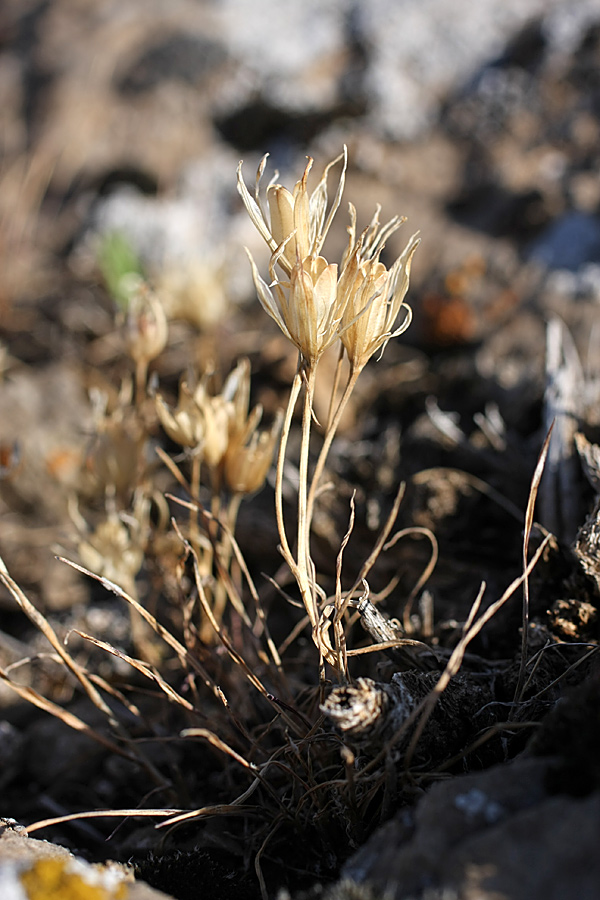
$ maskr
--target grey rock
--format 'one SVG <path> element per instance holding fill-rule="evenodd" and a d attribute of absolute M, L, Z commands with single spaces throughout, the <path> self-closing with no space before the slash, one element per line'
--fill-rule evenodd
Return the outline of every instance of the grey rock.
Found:
<path fill-rule="evenodd" d="M 600 877 L 600 861 L 596 852 L 600 835 L 600 793 L 594 792 L 584 799 L 547 795 L 544 783 L 551 760 L 519 759 L 511 763 L 434 785 L 418 805 L 408 826 L 406 811 L 381 828 L 346 864 L 343 875 L 355 882 L 368 885 L 391 900 L 399 900 L 452 897 L 458 900 L 491 900 L 500 896 L 508 900 L 559 900 L 566 897 L 595 898 Z"/>

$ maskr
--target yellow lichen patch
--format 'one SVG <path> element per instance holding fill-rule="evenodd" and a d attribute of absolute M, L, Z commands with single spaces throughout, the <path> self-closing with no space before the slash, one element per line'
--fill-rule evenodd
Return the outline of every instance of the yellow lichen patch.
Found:
<path fill-rule="evenodd" d="M 54 859 L 39 859 L 26 871 L 21 873 L 20 880 L 29 900 L 126 900 L 128 893 L 127 884 L 103 884 L 102 874 L 90 869 L 90 876 L 88 881 L 86 869 L 82 865 L 74 867 L 70 860 Z"/>

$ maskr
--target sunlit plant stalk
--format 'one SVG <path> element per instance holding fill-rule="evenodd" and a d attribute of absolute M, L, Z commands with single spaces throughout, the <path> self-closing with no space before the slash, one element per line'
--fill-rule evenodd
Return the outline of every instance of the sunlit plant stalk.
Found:
<path fill-rule="evenodd" d="M 383 350 L 390 339 L 402 333 L 411 322 L 411 310 L 403 301 L 408 288 L 411 259 L 420 240 L 415 234 L 389 271 L 379 258 L 387 240 L 405 220 L 397 216 L 381 227 L 378 207 L 368 227 L 357 237 L 355 208 L 350 204 L 349 243 L 338 267 L 320 254 L 327 234 L 341 202 L 347 164 L 346 147 L 343 153 L 327 166 L 315 190 L 309 195 L 307 184 L 312 164 L 310 157 L 303 174 L 291 192 L 278 183 L 271 183 L 265 193 L 270 215 L 264 212 L 260 196 L 260 181 L 266 165 L 266 155 L 259 164 L 253 197 L 247 189 L 238 166 L 238 190 L 252 221 L 271 250 L 269 285 L 263 280 L 249 251 L 248 255 L 260 304 L 299 351 L 300 356 L 284 419 L 278 456 L 275 505 L 281 552 L 295 579 L 312 628 L 312 635 L 321 657 L 341 674 L 345 666 L 340 616 L 334 616 L 334 645 L 327 637 L 327 621 L 322 617 L 320 600 L 324 592 L 318 586 L 310 550 L 310 536 L 315 502 L 329 451 L 360 372 L 375 352 Z M 340 340 L 343 345 L 331 393 L 331 403 L 321 450 L 311 477 L 308 469 L 317 365 L 324 351 Z M 283 481 L 289 434 L 294 413 L 302 388 L 303 398 L 297 510 L 297 544 L 294 556 L 286 531 L 283 508 Z M 342 165 L 338 185 L 332 204 L 328 207 L 327 182 L 330 169 L 341 161 Z M 350 363 L 349 376 L 336 406 L 336 398 L 340 367 L 344 352 Z M 398 327 L 395 323 L 401 311 L 405 314 Z"/>

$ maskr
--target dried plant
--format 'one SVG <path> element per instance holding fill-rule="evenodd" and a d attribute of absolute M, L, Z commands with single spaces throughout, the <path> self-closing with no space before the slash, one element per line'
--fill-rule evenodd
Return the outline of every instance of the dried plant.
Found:
<path fill-rule="evenodd" d="M 269 265 L 270 285 L 263 280 L 252 257 L 248 253 L 259 301 L 300 353 L 297 372 L 293 382 L 282 431 L 277 468 L 276 511 L 282 554 L 296 581 L 311 625 L 313 639 L 322 660 L 330 663 L 341 677 L 345 672 L 345 660 L 342 653 L 343 631 L 339 607 L 334 617 L 334 641 L 328 637 L 329 624 L 324 613 L 327 599 L 318 583 L 311 554 L 311 529 L 315 500 L 332 441 L 359 374 L 372 356 L 408 327 L 412 315 L 404 301 L 409 282 L 411 260 L 419 241 L 415 234 L 389 272 L 379 258 L 387 240 L 404 221 L 397 216 L 381 228 L 378 209 L 366 229 L 357 237 L 355 208 L 350 206 L 349 244 L 340 263 L 329 263 L 320 253 L 342 198 L 347 164 L 347 148 L 342 154 L 327 165 L 315 190 L 309 195 L 308 179 L 313 162 L 310 158 L 303 174 L 291 192 L 278 183 L 271 183 L 265 193 L 271 216 L 267 215 L 260 197 L 260 181 L 266 166 L 266 155 L 259 165 L 253 197 L 242 178 L 242 163 L 238 168 L 238 189 L 250 217 L 272 252 Z M 313 472 L 308 471 L 312 425 L 314 420 L 313 403 L 318 362 L 325 350 L 340 342 L 340 364 L 345 350 L 350 363 L 349 377 L 340 397 L 336 397 L 337 377 L 332 386 L 329 420 L 326 425 L 321 452 Z M 304 393 L 302 420 L 302 438 L 298 464 L 299 474 L 296 545 L 293 550 L 285 525 L 283 506 L 283 475 L 293 414 L 302 389 Z M 340 163 L 341 170 L 334 199 L 329 208 L 327 184 L 330 170 Z M 404 318 L 398 327 L 396 321 L 401 312 Z"/>
<path fill-rule="evenodd" d="M 466 738 L 478 747 L 507 726 L 494 720 L 488 731 L 461 733 L 432 766 L 418 757 L 417 741 L 443 705 L 442 695 L 460 698 L 459 670 L 466 660 L 488 682 L 491 667 L 467 650 L 482 628 L 522 585 L 528 599 L 528 578 L 548 542 L 529 554 L 533 509 L 543 458 L 538 467 L 527 512 L 522 573 L 495 602 L 482 609 L 483 587 L 451 647 L 431 646 L 433 611 L 422 613 L 430 625 L 420 629 L 412 606 L 437 562 L 437 540 L 428 528 L 405 528 L 393 533 L 405 487 L 401 484 L 376 540 L 349 588 L 344 586 L 344 561 L 356 521 L 353 497 L 347 528 L 336 555 L 334 590 L 313 561 L 313 522 L 329 454 L 349 400 L 364 367 L 411 324 L 411 311 L 405 301 L 417 234 L 388 269 L 380 259 L 386 243 L 404 221 L 398 216 L 381 225 L 378 210 L 360 233 L 354 206 L 349 207 L 348 243 L 339 263 L 327 260 L 324 244 L 341 205 L 347 167 L 346 150 L 325 168 L 314 190 L 308 188 L 312 159 L 291 191 L 273 180 L 261 199 L 260 184 L 267 158 L 260 161 L 254 193 L 249 192 L 238 168 L 238 188 L 251 219 L 271 251 L 268 282 L 249 257 L 259 302 L 299 354 L 286 406 L 263 427 L 263 408 L 251 404 L 251 363 L 242 358 L 221 383 L 211 366 L 182 374 L 175 392 L 148 372 L 167 344 L 169 322 L 159 289 L 143 280 L 123 246 L 112 247 L 110 278 L 131 373 L 114 395 L 95 389 L 91 395 L 94 426 L 70 508 L 79 562 L 68 562 L 128 605 L 132 621 L 130 646 L 121 647 L 74 627 L 65 640 L 18 588 L 0 558 L 0 581 L 50 644 L 52 662 L 59 662 L 101 717 L 96 726 L 15 677 L 21 662 L 0 671 L 0 680 L 22 697 L 136 766 L 162 799 L 122 808 L 71 814 L 33 823 L 30 832 L 74 818 L 152 816 L 168 831 L 210 819 L 218 836 L 220 820 L 242 821 L 227 832 L 227 845 L 246 861 L 251 852 L 263 897 L 268 896 L 263 866 L 270 853 L 312 871 L 327 854 L 338 864 L 394 806 L 402 767 L 410 770 L 407 782 L 425 784 L 468 753 Z M 274 506 L 281 555 L 297 586 L 286 596 L 280 572 L 260 591 L 236 534 L 241 503 L 265 485 L 275 452 Z M 398 574 L 376 595 L 368 583 L 379 557 L 407 536 L 428 540 L 432 556 L 407 598 L 402 622 L 388 619 L 377 606 L 398 585 Z M 214 770 L 226 779 L 229 802 L 199 800 L 209 775 L 181 763 L 190 741 L 200 741 L 220 759 Z M 364 676 L 353 681 L 348 665 L 374 651 L 384 651 L 397 670 L 388 684 Z M 129 667 L 131 683 L 122 684 L 94 672 L 92 652 Z M 296 529 L 293 537 L 284 501 L 284 481 L 290 462 L 297 463 Z M 281 596 L 301 608 L 301 617 L 277 643 L 268 626 L 286 621 Z M 329 413 L 321 428 L 313 408 L 316 386 L 328 378 Z M 527 630 L 525 626 L 515 708 L 529 686 Z M 359 617 L 374 644 L 347 648 Z M 290 661 L 289 648 L 308 625 L 313 640 Z M 319 361 L 331 346 L 340 352 L 333 378 Z M 298 455 L 294 458 L 291 438 L 297 406 L 301 407 Z M 325 696 L 325 675 L 332 671 L 340 683 Z M 165 754 L 158 763 L 145 741 L 154 741 Z M 337 166 L 338 178 L 331 202 L 327 185 Z M 318 652 L 320 683 L 316 683 L 315 646 Z M 492 704 L 488 695 L 476 712 Z"/>

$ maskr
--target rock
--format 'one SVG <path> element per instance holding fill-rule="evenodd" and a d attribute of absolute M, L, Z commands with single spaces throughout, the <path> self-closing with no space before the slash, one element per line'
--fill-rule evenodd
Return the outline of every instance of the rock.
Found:
<path fill-rule="evenodd" d="M 476 897 L 480 900 L 489 900 L 501 896 L 507 900 L 558 900 L 565 897 L 595 898 L 600 877 L 600 861 L 596 852 L 600 835 L 600 792 L 596 791 L 584 799 L 546 795 L 545 782 L 552 761 L 521 758 L 509 764 L 497 766 L 485 772 L 459 777 L 434 785 L 421 801 L 412 815 L 404 811 L 376 832 L 344 867 L 345 877 L 380 891 L 394 900 L 450 896 L 459 900 Z"/>
<path fill-rule="evenodd" d="M 554 269 L 566 269 L 570 271 L 576 271 L 586 263 L 600 263 L 600 220 L 598 216 L 576 211 L 569 211 L 555 221 L 535 240 L 529 251 L 529 255 L 532 260 Z"/>
<path fill-rule="evenodd" d="M 25 828 L 11 819 L 0 819 L 0 896 L 5 900 L 68 900 L 71 896 L 87 900 L 168 900 L 168 895 L 139 882 L 135 884 L 131 871 L 124 865 L 108 862 L 101 865 L 92 865 L 75 856 L 63 847 L 28 837 Z"/>

